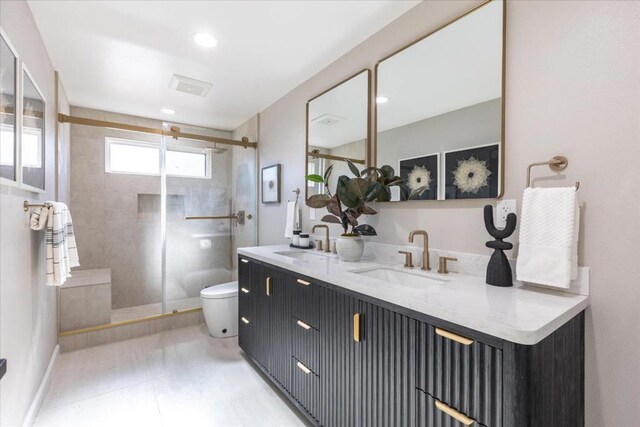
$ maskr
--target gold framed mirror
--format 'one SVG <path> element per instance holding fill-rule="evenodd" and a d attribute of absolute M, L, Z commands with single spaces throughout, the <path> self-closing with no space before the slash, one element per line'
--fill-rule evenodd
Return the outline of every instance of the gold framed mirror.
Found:
<path fill-rule="evenodd" d="M 306 103 L 305 176 L 314 174 L 323 175 L 327 167 L 334 165 L 328 185 L 335 188 L 335 181 L 341 175 L 350 175 L 348 165 L 344 160 L 348 159 L 362 170 L 367 166 L 371 137 L 370 132 L 371 106 L 371 70 L 364 69 L 340 82 L 311 99 Z M 305 200 L 315 194 L 324 194 L 324 184 L 308 181 L 305 185 Z"/>
<path fill-rule="evenodd" d="M 404 179 L 405 183 L 393 191 L 391 201 L 404 201 L 416 189 L 423 189 L 417 199 L 426 200 L 501 198 L 504 187 L 504 153 L 505 29 L 506 1 L 491 0 L 379 61 L 376 66 L 375 146 L 373 150 L 374 163 L 378 166 L 387 164 L 394 167 L 397 175 Z"/>

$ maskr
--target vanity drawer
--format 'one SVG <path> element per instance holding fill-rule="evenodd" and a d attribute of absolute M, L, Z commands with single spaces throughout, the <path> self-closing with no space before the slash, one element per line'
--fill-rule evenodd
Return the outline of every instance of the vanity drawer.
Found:
<path fill-rule="evenodd" d="M 309 323 L 295 317 L 291 317 L 291 323 L 290 327 L 292 340 L 292 352 L 294 357 L 298 360 L 302 362 L 314 372 L 320 374 L 319 358 L 320 350 L 320 334 L 319 330 Z"/>
<path fill-rule="evenodd" d="M 462 427 L 466 426 L 477 427 L 488 427 L 480 423 L 458 409 L 444 402 L 439 400 L 419 389 L 416 389 L 417 417 L 417 427 Z"/>
<path fill-rule="evenodd" d="M 447 403 L 481 423 L 493 427 L 502 427 L 502 350 L 466 337 L 421 322 L 418 328 L 418 377 L 416 386 L 435 398 Z"/>
<path fill-rule="evenodd" d="M 308 413 L 312 417 L 317 421 L 317 417 L 320 412 L 320 407 L 321 384 L 319 375 L 312 370 L 301 361 L 297 360 L 295 357 L 291 357 L 291 366 L 292 370 L 291 381 L 291 395 Z"/>
<path fill-rule="evenodd" d="M 327 290 L 310 279 L 296 276 L 289 276 L 290 283 L 288 288 L 292 291 L 291 308 L 291 314 L 299 319 L 303 319 L 317 329 L 322 329 L 319 321 L 324 291 Z"/>

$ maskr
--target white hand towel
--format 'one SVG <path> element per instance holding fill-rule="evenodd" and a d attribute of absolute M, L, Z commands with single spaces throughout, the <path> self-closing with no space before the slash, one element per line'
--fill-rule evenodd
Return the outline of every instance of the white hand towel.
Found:
<path fill-rule="evenodd" d="M 289 201 L 287 204 L 287 212 L 285 230 L 284 236 L 287 238 L 292 238 L 293 234 L 293 229 L 299 227 L 300 222 L 299 209 L 296 201 Z"/>
<path fill-rule="evenodd" d="M 516 271 L 517 280 L 562 288 L 569 288 L 571 280 L 576 280 L 578 271 L 577 260 L 577 248 L 580 216 L 576 190 L 573 186 L 562 188 L 527 188 L 524 192 L 520 222 L 519 252 L 517 260 Z"/>
<path fill-rule="evenodd" d="M 48 217 L 48 207 L 43 207 L 39 208 L 33 208 L 30 218 L 30 228 L 35 231 L 44 230 L 46 226 Z"/>
<path fill-rule="evenodd" d="M 66 204 L 54 202 L 48 202 L 52 206 L 48 208 L 48 214 L 46 232 L 45 236 L 46 240 L 46 283 L 51 286 L 59 286 L 65 283 L 66 279 L 71 276 L 71 268 L 79 266 L 79 261 L 73 228 L 72 219 Z"/>

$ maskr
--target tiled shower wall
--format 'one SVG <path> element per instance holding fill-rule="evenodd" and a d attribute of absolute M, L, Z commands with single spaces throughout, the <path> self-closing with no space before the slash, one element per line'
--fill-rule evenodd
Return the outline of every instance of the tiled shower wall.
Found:
<path fill-rule="evenodd" d="M 70 206 L 73 217 L 81 265 L 80 269 L 110 268 L 112 272 L 112 299 L 113 309 L 161 302 L 161 242 L 159 208 L 160 183 L 160 177 L 105 173 L 105 137 L 111 137 L 161 143 L 160 137 L 156 136 L 88 126 L 71 125 L 71 189 Z M 172 202 L 167 223 L 167 300 L 196 297 L 203 286 L 227 280 L 231 273 L 231 242 L 229 221 L 184 221 L 183 215 L 227 215 L 230 210 L 232 149 L 212 156 L 212 179 L 167 178 L 167 193 Z M 161 128 L 161 121 L 89 109 L 73 107 L 71 115 L 156 128 Z M 230 132 L 210 130 L 207 134 L 230 138 Z M 156 216 L 148 209 L 158 209 Z"/>

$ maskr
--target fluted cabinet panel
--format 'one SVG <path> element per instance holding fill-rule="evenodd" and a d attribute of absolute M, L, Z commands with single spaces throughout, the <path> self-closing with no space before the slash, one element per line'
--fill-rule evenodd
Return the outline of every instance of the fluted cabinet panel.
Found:
<path fill-rule="evenodd" d="M 360 426 L 388 426 L 407 427 L 415 425 L 415 373 L 416 347 L 415 343 L 417 322 L 413 319 L 369 303 L 363 303 L 361 358 L 361 387 L 360 404 L 362 411 Z"/>
<path fill-rule="evenodd" d="M 268 269 L 266 273 L 270 280 L 270 294 L 266 298 L 268 304 L 269 316 L 269 340 L 268 344 L 269 360 L 269 372 L 286 390 L 290 390 L 291 376 L 291 348 L 292 332 L 290 311 L 292 290 L 289 275 L 281 271 Z"/>
<path fill-rule="evenodd" d="M 326 291 L 323 300 L 323 309 L 320 314 L 320 334 L 322 342 L 320 360 L 321 379 L 322 383 L 319 407 L 321 411 L 319 418 L 320 423 L 325 426 L 345 427 L 361 425 L 361 374 L 360 365 L 362 342 L 354 342 L 354 332 L 353 315 L 361 311 L 361 304 L 359 300 L 350 296 L 334 291 Z"/>
<path fill-rule="evenodd" d="M 502 351 L 493 347 L 475 340 L 471 344 L 466 345 L 437 334 L 435 327 L 420 322 L 418 337 L 418 387 L 438 399 L 454 407 L 482 423 L 494 427 L 502 427 Z"/>

